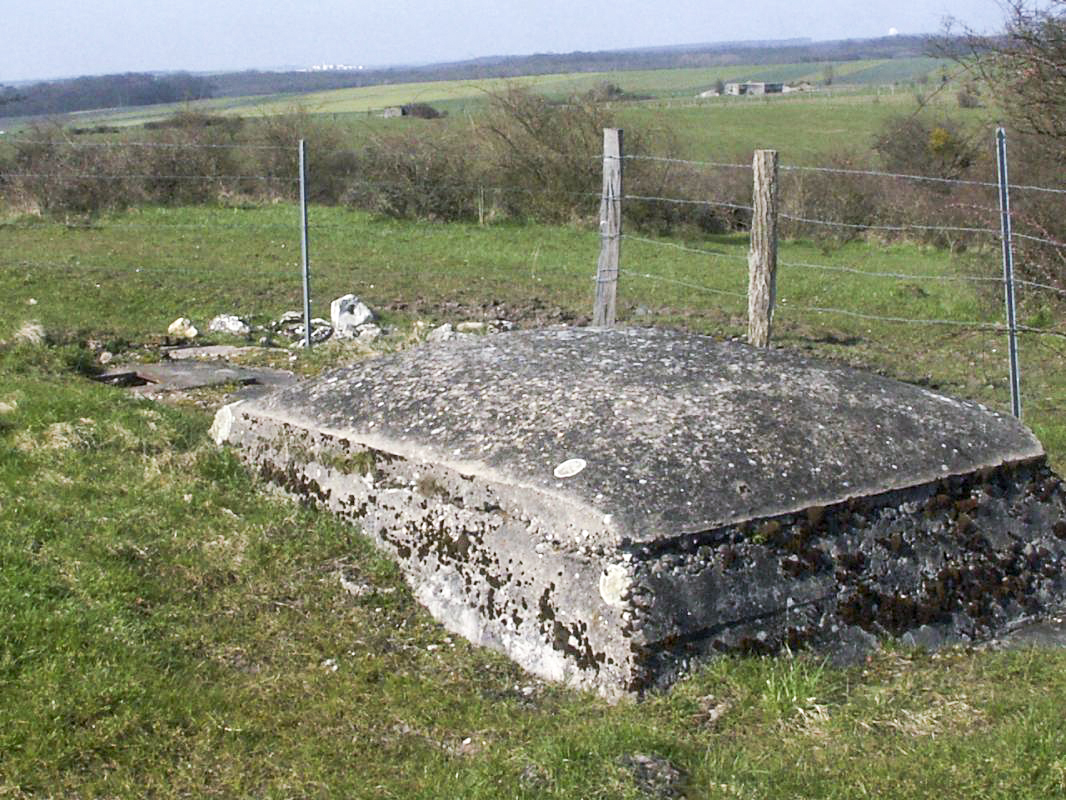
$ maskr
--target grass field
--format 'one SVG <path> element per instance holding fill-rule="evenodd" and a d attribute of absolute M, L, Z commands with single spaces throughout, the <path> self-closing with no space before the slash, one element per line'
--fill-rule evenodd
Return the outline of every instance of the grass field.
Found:
<path fill-rule="evenodd" d="M 783 163 L 825 165 L 831 158 L 849 155 L 861 162 L 872 162 L 872 144 L 875 136 L 890 119 L 905 117 L 915 111 L 915 100 L 910 92 L 879 94 L 863 93 L 823 94 L 769 99 L 740 98 L 724 101 L 717 99 L 657 109 L 653 104 L 631 105 L 620 112 L 621 123 L 649 129 L 664 127 L 674 131 L 680 157 L 699 160 L 740 159 L 747 164 L 754 149 L 777 149 Z M 947 114 L 967 127 L 976 127 L 988 120 L 988 109 L 961 109 L 953 107 L 954 97 L 945 97 L 929 109 L 930 115 Z"/>
<path fill-rule="evenodd" d="M 1 227 L 0 291 L 11 299 L 0 322 L 7 335 L 30 317 L 66 335 L 135 342 L 158 340 L 174 317 L 188 316 L 202 323 L 219 313 L 239 313 L 260 324 L 301 305 L 297 209 L 282 204 L 259 208 L 146 208 L 104 217 L 85 227 L 24 218 Z M 858 241 L 830 248 L 803 240 L 782 243 L 777 338 L 785 346 L 815 347 L 829 354 L 1003 408 L 1008 405 L 1002 335 L 963 327 L 886 323 L 800 309 L 834 308 L 876 316 L 1001 323 L 1003 310 L 994 286 L 941 279 L 962 275 L 995 276 L 999 251 L 988 249 L 959 255 L 907 243 L 873 246 Z M 314 208 L 311 217 L 314 299 L 320 314 L 332 298 L 353 290 L 403 323 L 416 314 L 443 321 L 458 313 L 480 316 L 496 313 L 534 322 L 588 318 L 599 237 L 589 228 L 534 225 L 429 224 L 377 219 L 367 213 L 335 208 Z M 704 332 L 732 335 L 744 332 L 747 237 L 734 234 L 677 242 L 706 253 L 693 253 L 636 239 L 626 243 L 619 302 L 622 319 L 682 324 Z M 1042 434 L 1058 465 L 1066 464 L 1066 427 L 1057 416 L 1066 388 L 1060 339 L 1023 336 L 1027 420 Z M 1051 328 L 1062 320 L 1052 295 L 1034 290 L 1021 292 L 1021 323 Z M 834 270 L 839 267 L 931 277 L 906 280 L 887 279 Z M 72 287 L 79 287 L 78 303 L 67 302 Z"/>
<path fill-rule="evenodd" d="M 173 317 L 239 312 L 261 322 L 298 305 L 296 209 L 275 207 L 144 209 L 102 218 L 88 228 L 21 218 L 0 227 L 0 339 L 0 540 L 0 796 L 561 798 L 718 797 L 937 797 L 1044 798 L 1066 794 L 1066 655 L 1043 651 L 912 653 L 889 648 L 859 668 L 835 669 L 810 656 L 722 659 L 666 693 L 617 707 L 533 680 L 505 660 L 449 636 L 416 605 L 396 571 L 348 526 L 275 497 L 205 437 L 218 393 L 200 392 L 169 405 L 139 400 L 87 379 L 95 364 L 86 339 L 148 358 Z M 526 225 L 434 225 L 379 220 L 359 212 L 315 207 L 311 218 L 316 308 L 346 290 L 360 293 L 402 332 L 415 317 L 442 321 L 504 315 L 531 325 L 588 315 L 598 237 L 590 229 Z M 1003 406 L 1007 398 L 1002 336 L 966 329 L 904 326 L 801 311 L 806 306 L 848 307 L 872 314 L 996 321 L 1000 302 L 953 281 L 897 280 L 782 266 L 777 342 Z M 743 292 L 745 239 L 732 235 L 671 242 L 710 251 L 694 254 L 635 240 L 625 243 L 620 307 L 627 318 L 734 336 L 743 330 L 743 300 L 721 292 Z M 991 268 L 994 253 L 958 257 L 912 245 L 850 244 L 829 250 L 799 240 L 783 244 L 782 261 L 951 277 Z M 1023 339 L 1026 412 L 1060 470 L 1066 463 L 1064 342 Z M 298 357 L 304 372 L 359 355 L 335 344 Z M 43 323 L 51 342 L 15 344 L 12 335 L 30 319 Z M 1025 313 L 1040 318 L 1047 310 L 1030 303 Z"/>
<path fill-rule="evenodd" d="M 213 315 L 235 312 L 260 325 L 301 306 L 298 211 L 289 203 L 145 208 L 62 221 L 5 210 L 0 218 L 0 631 L 0 798 L 62 797 L 699 798 L 827 797 L 1066 798 L 1066 654 L 1054 650 L 905 652 L 891 643 L 862 666 L 839 670 L 808 654 L 720 659 L 665 693 L 615 706 L 534 680 L 507 661 L 446 634 L 415 602 L 397 571 L 348 525 L 279 498 L 206 438 L 212 410 L 225 400 L 225 390 L 196 391 L 156 404 L 93 381 L 100 346 L 125 358 L 156 360 L 169 322 L 188 315 L 202 331 Z M 998 285 L 957 279 L 998 274 L 996 243 L 960 252 L 875 239 L 840 242 L 782 241 L 774 343 L 1007 409 L 1006 336 L 983 328 L 1003 321 Z M 416 319 L 434 323 L 503 317 L 527 326 L 588 321 L 599 242 L 594 196 L 572 225 L 444 224 L 387 220 L 344 208 L 311 208 L 313 311 L 325 317 L 330 299 L 351 291 L 365 298 L 392 331 L 379 350 L 408 346 Z M 868 88 L 940 69 L 936 62 L 851 62 L 834 65 L 836 82 L 852 90 L 793 98 L 695 100 L 695 90 L 722 79 L 820 79 L 824 65 L 538 77 L 537 90 L 560 96 L 607 79 L 654 99 L 620 107 L 626 125 L 673 124 L 686 158 L 749 158 L 753 147 L 776 147 L 786 163 L 818 163 L 847 149 L 868 155 L 872 133 L 887 116 L 913 110 L 913 86 L 892 92 Z M 624 323 L 678 326 L 724 338 L 744 334 L 747 238 L 742 234 L 640 238 L 624 240 L 618 309 Z M 378 132 L 470 123 L 463 112 L 484 102 L 484 82 L 341 91 L 301 100 L 307 109 L 345 121 L 355 142 Z M 1020 340 L 1024 415 L 1060 473 L 1066 469 L 1066 337 L 1026 335 Z M 357 346 L 335 343 L 260 359 L 308 374 L 368 354 Z M 1020 323 L 1066 334 L 1056 295 L 1023 289 Z M 381 120 L 367 109 L 418 100 L 451 110 L 448 120 Z M 293 97 L 214 102 L 213 107 L 257 116 L 290 108 Z M 959 111 L 945 94 L 933 101 L 970 125 L 983 121 L 986 110 Z M 114 117 L 132 126 L 163 112 L 146 110 Z M 909 324 L 851 316 L 857 314 L 958 323 Z"/>
<path fill-rule="evenodd" d="M 558 100 L 612 81 L 627 92 L 659 99 L 692 98 L 715 85 L 716 80 L 731 81 L 757 80 L 798 82 L 807 81 L 821 86 L 827 68 L 831 68 L 838 91 L 848 92 L 867 87 L 898 85 L 902 89 L 951 67 L 946 60 L 931 58 L 884 59 L 773 65 L 745 64 L 706 68 L 549 74 L 509 79 L 489 78 L 476 80 L 440 81 L 385 85 L 309 93 L 212 99 L 184 104 L 170 104 L 132 109 L 83 112 L 69 116 L 72 124 L 82 126 L 101 124 L 133 128 L 183 110 L 202 110 L 256 117 L 285 113 L 297 106 L 317 115 L 367 116 L 387 107 L 419 102 L 428 103 L 454 114 L 482 109 L 487 95 L 515 82 Z M 0 120 L 10 130 L 17 130 L 18 120 Z"/>

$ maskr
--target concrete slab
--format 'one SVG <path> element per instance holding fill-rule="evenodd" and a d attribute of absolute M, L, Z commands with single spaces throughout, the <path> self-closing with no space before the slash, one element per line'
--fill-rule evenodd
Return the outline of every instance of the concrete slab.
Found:
<path fill-rule="evenodd" d="M 96 378 L 100 381 L 126 387 L 139 394 L 151 395 L 231 384 L 239 384 L 248 388 L 240 390 L 248 397 L 297 382 L 292 372 L 263 367 L 240 367 L 218 360 L 204 362 L 193 360 L 182 361 L 124 365 L 116 366 Z"/>
<path fill-rule="evenodd" d="M 922 641 L 954 641 L 993 636 L 1021 615 L 1037 613 L 1063 600 L 1066 499 L 1034 436 L 1012 418 L 917 387 L 799 356 L 662 330 L 553 329 L 455 341 L 361 363 L 250 402 L 224 407 L 214 421 L 215 440 L 232 442 L 263 475 L 356 521 L 400 561 L 418 597 L 446 626 L 478 643 L 496 647 L 541 676 L 614 694 L 670 683 L 694 661 L 722 650 L 768 651 L 783 646 L 825 646 L 844 657 L 874 645 L 878 635 L 917 632 Z"/>
<path fill-rule="evenodd" d="M 167 358 L 175 361 L 192 359 L 203 360 L 238 358 L 244 356 L 255 356 L 267 353 L 289 353 L 285 348 L 253 346 L 213 345 L 198 346 L 165 347 L 160 350 Z"/>

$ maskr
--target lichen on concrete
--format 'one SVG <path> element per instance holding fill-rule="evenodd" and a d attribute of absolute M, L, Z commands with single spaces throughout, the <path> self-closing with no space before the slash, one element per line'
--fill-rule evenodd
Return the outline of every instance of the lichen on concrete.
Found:
<path fill-rule="evenodd" d="M 267 478 L 356 522 L 399 560 L 418 597 L 446 626 L 474 641 L 502 650 L 537 675 L 614 694 L 668 684 L 693 663 L 716 652 L 810 646 L 857 652 L 887 633 L 921 643 L 989 637 L 1023 615 L 1036 615 L 1062 601 L 1066 501 L 1036 439 L 1014 419 L 913 386 L 803 357 L 669 331 L 547 329 L 443 343 L 358 364 L 219 412 L 215 439 L 230 442 Z"/>

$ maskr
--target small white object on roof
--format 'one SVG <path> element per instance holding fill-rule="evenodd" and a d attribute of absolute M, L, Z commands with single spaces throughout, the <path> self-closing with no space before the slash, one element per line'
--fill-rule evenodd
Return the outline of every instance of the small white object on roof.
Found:
<path fill-rule="evenodd" d="M 553 474 L 557 478 L 567 478 L 575 476 L 585 469 L 587 465 L 585 459 L 575 458 L 563 462 L 556 467 Z"/>

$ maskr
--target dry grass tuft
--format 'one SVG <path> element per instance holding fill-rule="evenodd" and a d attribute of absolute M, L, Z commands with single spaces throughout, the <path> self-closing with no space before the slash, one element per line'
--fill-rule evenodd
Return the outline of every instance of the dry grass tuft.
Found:
<path fill-rule="evenodd" d="M 77 449 L 87 449 L 96 443 L 96 428 L 94 420 L 83 418 L 76 423 L 64 422 L 53 423 L 38 435 L 23 430 L 17 434 L 14 442 L 15 448 L 21 452 L 29 454 L 42 451 L 55 452 Z"/>
<path fill-rule="evenodd" d="M 14 343 L 36 346 L 44 344 L 46 340 L 46 332 L 42 325 L 36 322 L 25 322 L 14 335 Z"/>
<path fill-rule="evenodd" d="M 895 731 L 911 738 L 932 737 L 947 733 L 956 734 L 960 731 L 970 729 L 982 723 L 984 719 L 984 713 L 967 702 L 965 696 L 951 698 L 939 695 L 932 695 L 927 698 L 928 702 L 919 709 L 900 709 L 890 717 L 876 717 L 869 720 L 859 722 L 860 727 L 872 732 L 888 730 Z"/>

